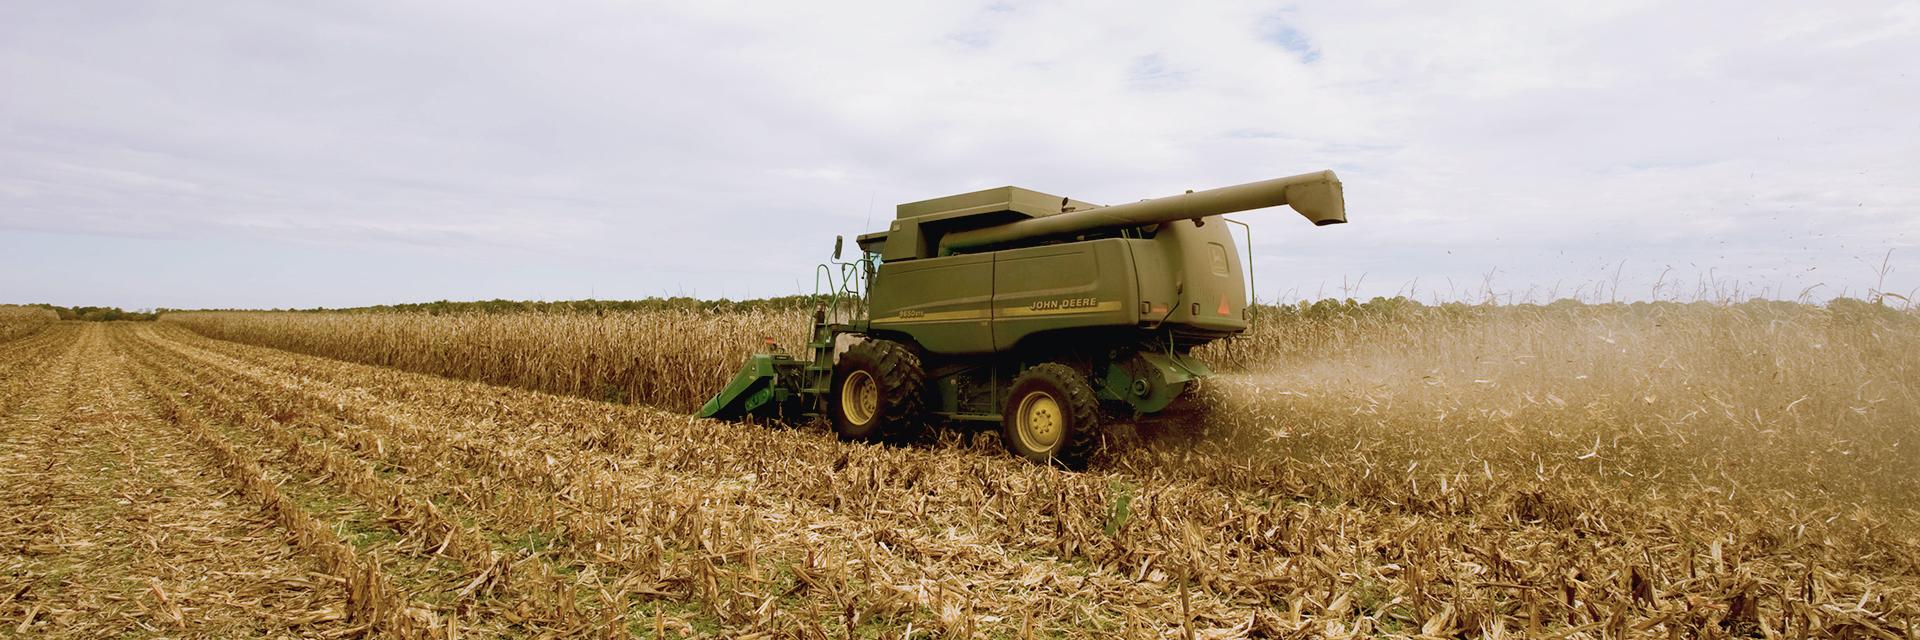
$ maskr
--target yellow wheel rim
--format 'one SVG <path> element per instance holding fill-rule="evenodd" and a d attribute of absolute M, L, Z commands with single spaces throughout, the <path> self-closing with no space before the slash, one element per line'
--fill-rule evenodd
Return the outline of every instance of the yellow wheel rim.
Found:
<path fill-rule="evenodd" d="M 1064 433 L 1064 420 L 1059 403 L 1047 392 L 1034 392 L 1025 396 L 1021 401 L 1016 414 L 1016 433 L 1024 448 L 1032 452 L 1050 452 L 1060 441 Z"/>
<path fill-rule="evenodd" d="M 878 412 L 878 390 L 876 381 L 867 371 L 857 370 L 848 375 L 842 384 L 841 403 L 846 416 L 853 424 L 864 425 L 870 423 Z"/>

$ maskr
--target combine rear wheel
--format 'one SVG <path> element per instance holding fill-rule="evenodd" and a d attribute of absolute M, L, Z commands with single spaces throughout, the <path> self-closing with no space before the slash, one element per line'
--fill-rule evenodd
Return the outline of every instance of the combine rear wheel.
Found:
<path fill-rule="evenodd" d="M 1071 468 L 1082 468 L 1101 441 L 1098 400 L 1085 377 L 1070 367 L 1055 363 L 1046 363 L 1031 367 L 1016 377 L 1011 387 L 1003 414 L 1003 441 L 1010 452 L 1034 462 L 1043 464 L 1055 462 Z"/>
<path fill-rule="evenodd" d="M 844 440 L 874 441 L 884 438 L 903 438 L 909 435 L 921 419 L 924 376 L 918 357 L 900 343 L 884 340 L 866 340 L 855 345 L 842 355 L 835 367 L 831 400 L 833 421 L 836 433 Z"/>

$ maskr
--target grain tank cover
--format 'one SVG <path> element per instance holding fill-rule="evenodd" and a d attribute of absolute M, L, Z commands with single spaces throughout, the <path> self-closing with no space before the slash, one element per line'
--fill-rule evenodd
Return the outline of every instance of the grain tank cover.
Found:
<path fill-rule="evenodd" d="M 896 218 L 902 220 L 913 218 L 944 219 L 987 213 L 1012 212 L 1019 213 L 1026 217 L 1035 217 L 1058 212 L 1061 208 L 1062 197 L 1017 187 L 1006 186 L 903 204 L 898 205 Z"/>
<path fill-rule="evenodd" d="M 933 257 L 938 249 L 940 237 L 948 231 L 985 227 L 1054 214 L 1067 210 L 1091 208 L 1091 204 L 1018 187 L 1006 186 L 897 205 L 895 220 L 886 232 L 882 259 L 888 261 Z"/>

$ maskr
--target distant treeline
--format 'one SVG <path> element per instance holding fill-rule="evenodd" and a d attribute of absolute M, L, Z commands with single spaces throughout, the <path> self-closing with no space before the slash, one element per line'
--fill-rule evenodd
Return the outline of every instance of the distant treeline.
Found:
<path fill-rule="evenodd" d="M 310 313 L 422 313 L 433 315 L 525 313 L 529 312 L 602 314 L 610 312 L 653 311 L 753 312 L 809 310 L 829 300 L 827 296 L 797 295 L 743 300 L 710 300 L 687 297 L 652 297 L 635 300 L 598 300 L 528 301 L 499 299 L 479 301 L 441 301 L 343 308 L 272 309 L 278 311 Z M 1547 303 L 1487 303 L 1459 302 L 1425 303 L 1404 296 L 1389 297 L 1376 297 L 1363 302 L 1352 298 L 1255 305 L 1255 314 L 1271 318 L 1379 317 L 1410 313 L 1480 313 L 1490 310 L 1564 309 L 1613 306 L 1646 311 L 1696 306 L 1731 306 L 1737 308 L 1776 307 L 1806 307 L 1808 303 L 1768 300 L 1590 302 L 1566 298 Z M 160 314 L 189 310 L 159 308 L 155 313 L 125 312 L 115 308 L 82 307 L 71 309 L 34 304 L 57 310 L 63 319 L 110 320 L 114 319 L 145 320 Z M 1879 302 L 1871 302 L 1839 297 L 1823 305 L 1835 312 L 1871 310 L 1880 313 L 1913 312 L 1912 307 L 1898 308 Z M 194 311 L 261 311 L 257 309 L 206 309 Z M 96 313 L 102 317 L 77 317 L 81 313 Z"/>
<path fill-rule="evenodd" d="M 48 304 L 30 304 L 22 306 L 51 310 L 56 313 L 61 320 L 95 321 L 154 321 L 163 310 L 145 311 L 129 311 L 114 307 L 101 307 L 89 306 L 67 307 Z"/>
<path fill-rule="evenodd" d="M 772 311 L 808 309 L 826 300 L 826 296 L 795 295 L 791 296 L 736 301 L 727 299 L 709 300 L 687 297 L 652 297 L 636 300 L 608 300 L 524 301 L 499 299 L 479 301 L 441 301 L 345 308 L 286 309 L 285 311 L 322 313 L 426 313 L 432 315 L 471 314 L 497 314 L 535 312 L 558 313 L 602 313 L 620 311 L 656 311 L 683 310 L 717 312 Z M 248 309 L 210 309 L 206 311 L 244 311 Z M 160 313 L 185 310 L 161 309 Z"/>

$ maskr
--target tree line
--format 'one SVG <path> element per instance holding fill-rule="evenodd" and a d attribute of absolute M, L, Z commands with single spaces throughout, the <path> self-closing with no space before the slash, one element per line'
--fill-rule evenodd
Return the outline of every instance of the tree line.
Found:
<path fill-rule="evenodd" d="M 137 310 L 129 311 L 115 307 L 83 306 L 68 307 L 41 303 L 22 306 L 47 309 L 56 313 L 61 320 L 94 321 L 151 321 L 156 319 L 162 310 L 142 311 Z"/>

